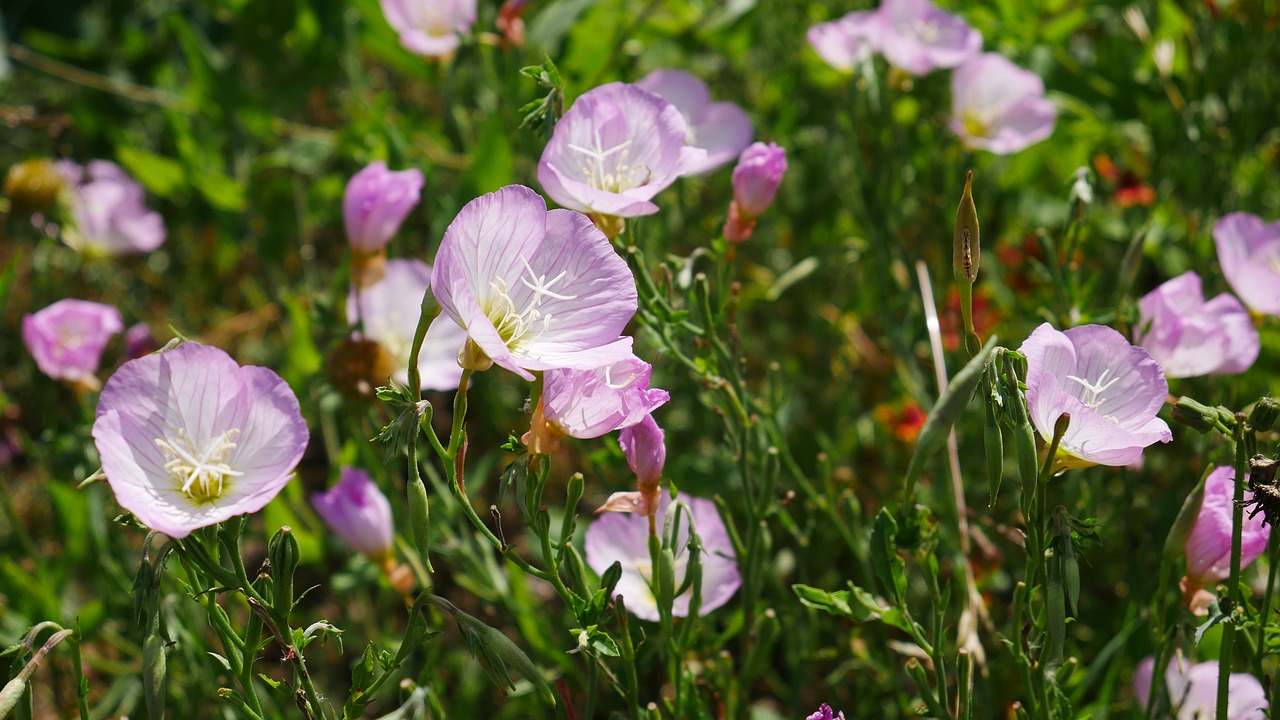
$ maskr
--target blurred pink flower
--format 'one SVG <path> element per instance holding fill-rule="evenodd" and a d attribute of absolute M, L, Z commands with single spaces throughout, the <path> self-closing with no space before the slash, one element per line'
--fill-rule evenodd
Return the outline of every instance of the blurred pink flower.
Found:
<path fill-rule="evenodd" d="M 1280 316 L 1280 222 L 1267 224 L 1258 217 L 1247 213 L 1233 213 L 1222 218 L 1214 225 L 1213 233 L 1222 270 L 1231 286 L 1247 306 L 1256 312 Z"/>
<path fill-rule="evenodd" d="M 364 470 L 343 466 L 338 484 L 323 493 L 316 493 L 311 496 L 312 505 L 328 527 L 346 544 L 377 562 L 388 558 L 394 543 L 394 522 L 390 502 Z"/>
<path fill-rule="evenodd" d="M 689 557 L 687 546 L 691 523 L 701 541 L 702 582 L 700 615 L 705 615 L 727 603 L 742 583 L 728 533 L 712 501 L 683 495 L 673 503 L 668 494 L 663 493 L 656 512 L 656 526 L 661 529 L 676 505 L 684 506 L 671 548 L 675 554 L 674 578 L 677 589 L 685 579 Z M 656 622 L 660 617 L 655 597 L 650 586 L 653 574 L 648 545 L 649 519 L 642 515 L 610 513 L 599 517 L 587 529 L 585 537 L 586 562 L 598 573 L 603 573 L 615 562 L 621 563 L 622 575 L 614 595 L 624 597 L 627 609 L 634 617 Z M 672 614 L 677 617 L 687 617 L 692 592 L 690 588 L 674 599 Z"/>
<path fill-rule="evenodd" d="M 416 169 L 393 172 L 382 162 L 378 160 L 358 172 L 349 180 L 344 193 L 343 210 L 347 240 L 354 249 L 367 253 L 381 250 L 397 231 L 411 209 L 418 203 L 424 180 L 423 174 Z"/>
<path fill-rule="evenodd" d="M 395 259 L 387 261 L 384 276 L 374 284 L 358 290 L 353 287 L 348 297 L 347 316 L 354 330 L 358 321 L 363 323 L 363 333 L 353 330 L 353 338 L 372 340 L 382 345 L 397 363 L 397 369 L 392 377 L 401 384 L 408 383 L 408 366 L 414 337 L 420 317 L 421 300 L 429 287 L 432 271 L 431 266 L 419 260 Z M 442 312 L 430 324 L 419 355 L 420 389 L 451 390 L 457 389 L 462 372 L 457 359 L 467 334 L 450 318 Z"/>
<path fill-rule="evenodd" d="M 469 31 L 474 23 L 476 15 L 476 0 L 380 0 L 384 16 L 393 29 L 399 34 L 401 43 L 407 50 L 420 55 L 431 57 L 445 57 L 450 55 L 460 46 L 460 35 Z"/>
<path fill-rule="evenodd" d="M 808 42 L 827 64 L 838 70 L 851 72 L 872 54 L 880 50 L 880 39 L 883 33 L 883 22 L 881 13 L 876 11 L 860 11 L 850 13 L 836 20 L 815 25 L 809 28 L 806 35 Z"/>
<path fill-rule="evenodd" d="M 560 434 L 582 439 L 598 437 L 612 431 L 633 426 L 670 398 L 666 390 L 649 387 L 651 366 L 633 355 L 611 364 L 591 369 L 554 369 L 546 371 L 542 396 L 545 418 Z"/>
<path fill-rule="evenodd" d="M 1192 270 L 1164 283 L 1139 301 L 1140 320 L 1135 330 L 1136 339 L 1161 365 L 1167 377 L 1176 378 L 1215 374 L 1241 373 L 1251 367 L 1260 352 L 1259 334 L 1245 308 L 1233 295 L 1223 293 L 1208 302 L 1204 301 L 1200 277 Z"/>
<path fill-rule="evenodd" d="M 725 238 L 731 242 L 742 242 L 749 239 L 753 232 L 756 220 L 773 202 L 787 167 L 785 149 L 773 143 L 756 142 L 744 151 L 732 175 L 734 198 L 730 206 L 729 217 L 724 230 Z"/>
<path fill-rule="evenodd" d="M 879 9 L 881 27 L 880 50 L 891 63 L 914 75 L 924 75 L 936 69 L 958 67 L 981 52 L 983 36 L 957 16 L 941 10 L 928 0 L 884 0 Z"/>
<path fill-rule="evenodd" d="M 1209 661 L 1193 665 L 1186 659 L 1180 657 L 1170 662 L 1165 674 L 1165 690 L 1175 712 L 1173 720 L 1204 720 L 1215 717 L 1219 668 L 1218 661 Z M 1268 705 L 1263 687 L 1257 679 L 1247 673 L 1232 673 L 1228 681 L 1228 708 L 1226 720 L 1266 720 Z M 1148 657 L 1139 663 L 1134 676 L 1134 695 L 1139 705 L 1145 710 L 1150 693 L 1156 658 Z"/>
<path fill-rule="evenodd" d="M 22 336 L 25 344 L 42 372 L 53 378 L 83 385 L 87 389 L 95 389 L 100 386 L 95 376 L 98 369 L 102 352 L 109 340 L 123 330 L 123 322 L 119 312 L 112 306 L 75 299 L 62 299 L 35 313 L 23 317 Z"/>
<path fill-rule="evenodd" d="M 842 711 L 837 713 L 827 704 L 823 703 L 816 712 L 808 716 L 805 720 L 845 720 L 845 716 Z"/>
<path fill-rule="evenodd" d="M 218 348 L 187 342 L 167 351 L 127 362 L 110 377 L 100 397 L 92 433 L 108 481 L 120 506 L 134 514 L 142 524 L 180 540 L 194 530 L 262 509 L 288 482 L 308 443 L 308 432 L 295 395 L 284 380 L 267 368 L 240 365 Z"/>
<path fill-rule="evenodd" d="M 150 329 L 146 323 L 140 322 L 129 327 L 125 332 L 125 359 L 129 360 L 138 358 L 155 351 L 160 347 Z"/>
<path fill-rule="evenodd" d="M 1053 131 L 1058 110 L 1045 97 L 1044 82 L 1036 74 L 1015 65 L 1002 55 L 995 53 L 985 53 L 959 67 L 952 75 L 952 117 L 950 123 L 952 129 L 968 146 L 998 154 L 1015 153 L 1049 137 Z"/>
<path fill-rule="evenodd" d="M 741 108 L 730 102 L 712 102 L 707 85 L 692 74 L 683 71 L 662 69 L 653 71 L 635 85 L 658 95 L 676 107 L 687 122 L 686 144 L 690 146 L 705 149 L 706 157 L 686 168 L 685 175 L 699 175 L 715 169 L 734 159 L 751 143 L 753 131 L 750 119 Z"/>
<path fill-rule="evenodd" d="M 167 233 L 161 215 L 145 207 L 143 187 L 114 162 L 96 159 L 83 167 L 71 161 L 64 160 L 57 163 L 57 168 L 68 181 L 64 195 L 72 222 L 63 232 L 64 241 L 76 251 L 96 255 L 112 256 L 151 252 L 164 243 Z"/>
<path fill-rule="evenodd" d="M 1184 544 L 1187 563 L 1187 577 L 1199 587 L 1205 587 L 1228 578 L 1230 571 L 1235 470 L 1230 467 L 1219 467 L 1211 472 L 1206 479 L 1202 504 L 1192 529 Z M 1264 518 L 1246 516 L 1243 525 L 1241 566 L 1243 570 L 1265 551 L 1270 531 L 1264 524 Z M 1254 493 L 1245 491 L 1245 501 L 1251 500 Z"/>
<path fill-rule="evenodd" d="M 629 217 L 656 213 L 659 207 L 649 200 L 679 177 L 705 161 L 707 151 L 686 145 L 688 125 L 678 109 L 660 96 L 634 85 L 611 83 L 593 89 L 578 98 L 557 124 L 539 162 L 537 178 L 549 196 L 564 207 L 598 216 Z"/>
<path fill-rule="evenodd" d="M 637 309 L 637 291 L 632 273 L 604 235 L 582 214 L 565 210 L 546 210 L 544 199 L 528 188 L 514 184 L 469 202 L 448 227 L 437 255 L 430 284 L 444 312 L 468 332 L 468 343 L 494 363 L 532 381 L 532 372 L 559 368 L 590 369 L 631 357 L 631 339 L 619 336 Z"/>
<path fill-rule="evenodd" d="M 1166 422 L 1156 416 L 1166 399 L 1169 390 L 1160 366 L 1144 349 L 1130 345 L 1118 331 L 1101 325 L 1086 325 L 1060 332 L 1047 323 L 1037 328 L 1019 349 L 1028 359 L 1027 399 L 1032 421 L 1046 443 L 1053 439 L 1055 423 L 1063 413 L 1070 413 L 1070 422 L 1060 445 L 1058 462 L 1061 467 L 1081 467 L 1095 464 L 1118 466 L 1129 465 L 1141 457 L 1143 449 L 1155 442 L 1169 442 L 1172 436 Z"/>

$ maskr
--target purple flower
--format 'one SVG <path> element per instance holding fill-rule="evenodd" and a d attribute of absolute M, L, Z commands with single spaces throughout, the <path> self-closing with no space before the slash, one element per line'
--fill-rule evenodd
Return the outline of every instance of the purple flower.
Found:
<path fill-rule="evenodd" d="M 392 172 L 382 161 L 371 164 L 354 175 L 347 184 L 344 196 L 343 208 L 346 233 L 350 245 L 357 250 L 368 253 L 382 249 L 397 231 L 411 209 L 418 203 L 424 180 L 423 174 L 417 169 Z"/>
<path fill-rule="evenodd" d="M 451 55 L 460 44 L 460 34 L 468 32 L 474 23 L 476 14 L 476 0 L 380 0 L 382 9 L 388 23 L 399 34 L 401 43 L 408 51 L 428 57 L 445 57 Z"/>
<path fill-rule="evenodd" d="M 421 315 L 420 310 L 421 301 L 430 284 L 432 268 L 421 260 L 397 259 L 387 261 L 384 277 L 374 284 L 359 290 L 352 288 L 347 301 L 347 317 L 353 328 L 362 322 L 363 332 L 352 332 L 355 338 L 372 340 L 382 345 L 396 362 L 398 368 L 392 378 L 402 384 L 408 383 L 408 368 L 414 336 Z M 467 335 L 443 312 L 429 326 L 419 355 L 420 389 L 449 390 L 457 388 L 463 370 L 456 359 Z"/>
<path fill-rule="evenodd" d="M 1280 222 L 1266 224 L 1259 217 L 1245 213 L 1233 213 L 1220 219 L 1213 228 L 1219 261 L 1228 282 L 1245 304 L 1256 312 L 1280 316 Z"/>
<path fill-rule="evenodd" d="M 468 341 L 463 355 L 472 355 L 471 350 L 530 381 L 532 372 L 560 368 L 587 369 L 617 362 L 631 356 L 631 339 L 619 336 L 637 309 L 635 278 L 604 235 L 583 215 L 568 210 L 546 210 L 544 199 L 528 188 L 514 184 L 473 200 L 462 209 L 446 231 L 437 255 L 430 284 L 444 312 L 467 331 Z M 486 366 L 481 358 L 475 369 Z"/>
<path fill-rule="evenodd" d="M 1140 321 L 1135 331 L 1135 338 L 1161 365 L 1167 377 L 1174 378 L 1243 372 L 1253 364 L 1260 351 L 1259 334 L 1245 308 L 1234 296 L 1224 293 L 1205 303 L 1200 278 L 1194 271 L 1188 271 L 1158 287 L 1139 301 Z"/>
<path fill-rule="evenodd" d="M 884 0 L 879 10 L 881 26 L 880 50 L 891 63 L 915 75 L 924 75 L 935 69 L 958 67 L 979 53 L 983 40 L 981 34 L 969 26 L 959 17 L 943 11 L 927 0 Z"/>
<path fill-rule="evenodd" d="M 375 561 L 388 558 L 394 542 L 394 524 L 390 502 L 364 470 L 343 466 L 338 484 L 323 493 L 316 493 L 311 496 L 312 505 L 329 528 L 348 545 Z"/>
<path fill-rule="evenodd" d="M 1193 527 L 1184 544 L 1187 563 L 1187 577 L 1198 586 L 1203 587 L 1227 579 L 1230 571 L 1235 470 L 1230 467 L 1218 467 L 1206 478 L 1202 505 Z M 1265 551 L 1269 534 L 1262 517 L 1245 517 L 1242 535 L 1242 551 L 1240 567 L 1245 568 Z M 1246 491 L 1245 500 L 1251 500 L 1254 493 Z"/>
<path fill-rule="evenodd" d="M 123 330 L 123 323 L 119 312 L 112 306 L 75 299 L 64 299 L 23 318 L 22 333 L 24 342 L 42 372 L 53 378 L 83 385 L 87 389 L 97 389 L 99 385 L 95 375 L 98 369 L 102 352 L 111 337 Z"/>
<path fill-rule="evenodd" d="M 996 53 L 985 53 L 966 63 L 951 74 L 952 116 L 950 123 L 952 129 L 968 146 L 998 154 L 1015 153 L 1049 137 L 1053 131 L 1058 110 L 1044 98 L 1044 84 L 1040 77 L 1015 65 L 1003 56 Z"/>
<path fill-rule="evenodd" d="M 64 160 L 57 163 L 58 169 L 68 181 L 68 190 L 65 196 L 72 223 L 63 233 L 65 242 L 78 252 L 112 256 L 153 251 L 166 241 L 166 232 L 161 216 L 145 207 L 143 188 L 117 165 L 109 161 L 95 160 L 83 168 L 74 162 Z"/>
<path fill-rule="evenodd" d="M 811 715 L 807 716 L 806 720 L 845 720 L 845 716 L 843 712 L 836 713 L 828 704 L 823 703 L 817 711 Z"/>
<path fill-rule="evenodd" d="M 699 614 L 704 615 L 727 603 L 741 584 L 733 548 L 724 525 L 712 501 L 683 495 L 673 503 L 668 494 L 663 493 L 656 514 L 657 527 L 662 528 L 674 505 L 684 506 L 674 540 L 670 546 L 675 553 L 675 584 L 678 588 L 685 578 L 689 556 L 687 545 L 691 522 L 701 542 L 702 548 L 700 559 L 702 565 L 701 604 Z M 631 614 L 644 620 L 657 621 L 660 617 L 655 597 L 651 589 L 652 569 L 648 547 L 649 519 L 642 515 L 610 513 L 596 519 L 586 530 L 585 545 L 587 563 L 598 573 L 603 573 L 615 562 L 621 562 L 622 573 L 615 595 L 625 597 L 627 609 Z M 687 617 L 692 592 L 691 588 L 674 599 L 672 613 L 678 617 Z"/>
<path fill-rule="evenodd" d="M 148 527 L 179 539 L 196 529 L 262 509 L 288 482 L 308 443 L 308 432 L 293 391 L 276 373 L 263 367 L 241 366 L 220 349 L 189 342 L 170 350 L 129 361 L 112 375 L 101 394 L 92 432 L 105 474 L 119 504 Z"/>
<path fill-rule="evenodd" d="M 851 72 L 875 52 L 880 50 L 880 39 L 883 33 L 882 13 L 873 11 L 851 12 L 836 20 L 812 26 L 807 32 L 807 41 L 825 62 L 837 70 Z"/>
<path fill-rule="evenodd" d="M 753 131 L 750 119 L 741 108 L 730 102 L 712 102 L 707 84 L 683 70 L 655 70 L 635 85 L 656 94 L 676 107 L 687 122 L 686 144 L 690 146 L 705 149 L 706 157 L 686 168 L 685 175 L 699 175 L 715 169 L 734 159 L 752 141 Z"/>
<path fill-rule="evenodd" d="M 1070 423 L 1060 444 L 1058 462 L 1061 467 L 1080 467 L 1096 464 L 1124 467 L 1140 458 L 1143 449 L 1155 442 L 1170 442 L 1172 435 L 1166 423 L 1156 416 L 1169 391 L 1161 368 L 1143 348 L 1131 346 L 1119 332 L 1105 326 L 1087 325 L 1060 332 L 1045 322 L 1018 349 L 1028 358 L 1027 399 L 1032 420 L 1044 441 L 1052 441 L 1055 423 L 1063 413 L 1070 413 Z"/>
<path fill-rule="evenodd" d="M 1165 674 L 1165 689 L 1175 711 L 1175 720 L 1203 720 L 1215 717 L 1219 668 L 1218 661 L 1209 661 L 1193 665 L 1186 659 L 1180 657 L 1170 662 Z M 1247 673 L 1232 673 L 1228 681 L 1228 698 L 1227 720 L 1265 720 L 1268 707 L 1263 687 L 1257 679 Z M 1145 710 L 1149 696 L 1154 672 L 1155 657 L 1148 657 L 1139 663 L 1135 671 L 1134 692 L 1137 702 Z"/>
<path fill-rule="evenodd" d="M 742 154 L 732 176 L 735 203 L 738 207 L 739 212 L 744 218 L 753 219 L 763 214 L 773 202 L 787 166 L 785 149 L 773 143 L 768 144 L 757 142 L 748 147 Z"/>
<path fill-rule="evenodd" d="M 650 414 L 646 415 L 641 421 L 622 430 L 619 434 L 619 443 L 630 467 L 637 477 L 637 491 L 614 492 L 596 512 L 601 513 L 609 512 L 634 513 L 647 516 L 655 513 L 658 506 L 659 486 L 666 459 L 665 434 Z"/>
<path fill-rule="evenodd" d="M 678 109 L 660 96 L 634 85 L 612 83 L 595 88 L 579 97 L 557 124 L 538 165 L 538 179 L 549 196 L 564 207 L 599 216 L 628 217 L 655 213 L 659 208 L 649 200 L 680 176 L 705 161 L 706 151 L 687 146 L 688 125 Z"/>
<path fill-rule="evenodd" d="M 628 428 L 642 421 L 649 413 L 669 400 L 667 391 L 649 387 L 651 366 L 633 355 L 612 364 L 592 369 L 554 369 L 546 371 L 543 391 L 544 417 L 560 434 L 582 439 L 595 438 L 617 429 Z"/>
<path fill-rule="evenodd" d="M 125 332 L 125 358 L 129 360 L 144 356 L 160 348 L 147 323 L 139 322 L 129 327 Z"/>

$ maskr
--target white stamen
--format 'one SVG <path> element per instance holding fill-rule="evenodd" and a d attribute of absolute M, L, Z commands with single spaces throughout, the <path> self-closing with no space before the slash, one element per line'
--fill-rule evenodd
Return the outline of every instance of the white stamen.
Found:
<path fill-rule="evenodd" d="M 504 278 L 495 276 L 490 285 L 495 291 L 495 295 L 486 315 L 510 349 L 514 352 L 535 339 L 550 326 L 552 315 L 540 309 L 545 299 L 568 300 L 576 299 L 577 295 L 568 295 L 554 292 L 551 287 L 565 278 L 567 271 L 563 271 L 549 281 L 545 275 L 537 275 L 527 260 L 521 257 L 531 279 L 521 276 L 520 281 L 533 292 L 527 306 L 522 310 L 517 309 L 510 295 L 510 290 Z"/>
<path fill-rule="evenodd" d="M 1067 375 L 1067 379 L 1072 380 L 1080 384 L 1085 389 L 1085 397 L 1081 400 L 1085 406 L 1096 411 L 1106 401 L 1101 395 L 1119 380 L 1118 376 L 1107 382 L 1107 377 L 1112 371 L 1107 368 L 1099 377 L 1096 383 L 1091 383 L 1081 378 L 1071 375 Z M 1103 415 L 1105 419 L 1118 422 L 1114 417 Z"/>
<path fill-rule="evenodd" d="M 650 172 L 643 163 L 632 167 L 628 162 L 630 139 L 609 149 L 604 149 L 598 128 L 594 136 L 594 147 L 585 147 L 571 143 L 567 144 L 569 148 L 585 156 L 581 171 L 586 183 L 597 189 L 617 193 L 648 183 Z M 607 169 L 606 160 L 617 154 L 611 169 Z"/>
<path fill-rule="evenodd" d="M 164 467 L 176 483 L 181 483 L 180 491 L 197 501 L 209 501 L 217 499 L 224 491 L 226 478 L 243 476 L 242 472 L 236 471 L 226 463 L 228 454 L 238 445 L 232 440 L 240 434 L 240 429 L 232 429 L 212 439 L 199 449 L 182 428 L 173 428 L 168 438 L 155 440 L 167 459 Z"/>

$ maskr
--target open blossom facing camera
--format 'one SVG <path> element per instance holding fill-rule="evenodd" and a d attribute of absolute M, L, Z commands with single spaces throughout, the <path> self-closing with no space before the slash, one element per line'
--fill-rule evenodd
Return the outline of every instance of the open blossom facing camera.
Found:
<path fill-rule="evenodd" d="M 59 161 L 56 165 L 67 181 L 67 191 L 64 195 L 72 222 L 63 232 L 65 242 L 80 253 L 111 256 L 150 252 L 158 248 L 166 240 L 166 231 L 161 215 L 145 207 L 143 187 L 115 163 L 96 159 L 84 167 L 70 161 Z"/>
<path fill-rule="evenodd" d="M 1258 313 L 1280 315 L 1280 222 L 1267 224 L 1259 217 L 1245 213 L 1233 213 L 1220 219 L 1213 228 L 1219 262 L 1228 281 L 1242 301 L 1250 308 Z"/>
<path fill-rule="evenodd" d="M 559 368 L 590 369 L 631 357 L 631 340 L 620 335 L 638 307 L 635 277 L 604 235 L 582 214 L 565 210 L 547 210 L 542 198 L 527 187 L 512 185 L 473 200 L 462 209 L 446 231 L 434 265 L 431 286 L 443 310 L 469 335 L 462 358 L 471 369 L 483 369 L 489 361 L 532 381 L 532 372 Z"/>
<path fill-rule="evenodd" d="M 691 523 L 703 545 L 700 557 L 702 572 L 700 616 L 727 604 L 742 583 L 728 533 L 712 501 L 683 495 L 673 503 L 668 494 L 663 493 L 656 515 L 656 525 L 661 530 L 677 504 L 684 506 L 672 548 L 675 553 L 674 577 L 676 588 L 682 584 L 686 576 L 689 559 L 688 542 Z M 643 515 L 608 513 L 595 520 L 586 530 L 585 545 L 587 563 L 598 573 L 604 573 L 615 561 L 621 564 L 622 574 L 614 595 L 624 597 L 627 609 L 633 616 L 655 622 L 661 618 L 651 584 L 653 575 L 648 544 L 650 521 Z M 692 592 L 690 588 L 674 599 L 672 614 L 677 617 L 687 617 Z"/>
<path fill-rule="evenodd" d="M 328 527 L 345 543 L 376 562 L 387 558 L 393 547 L 394 535 L 394 523 L 390 502 L 364 470 L 343 466 L 338 484 L 323 493 L 316 493 L 311 496 L 312 505 Z"/>
<path fill-rule="evenodd" d="M 64 299 L 23 318 L 22 329 L 23 341 L 42 372 L 53 378 L 74 383 L 87 389 L 95 389 L 100 386 L 96 377 L 103 349 L 111 338 L 123 330 L 123 322 L 119 312 L 112 306 L 75 299 Z"/>
<path fill-rule="evenodd" d="M 344 223 L 348 241 L 354 249 L 367 253 L 381 250 L 397 231 L 412 208 L 418 204 L 424 180 L 422 172 L 416 169 L 391 172 L 383 162 L 379 161 L 369 165 L 352 176 L 345 189 L 343 205 Z"/>
<path fill-rule="evenodd" d="M 461 40 L 460 35 L 469 31 L 474 23 L 476 14 L 476 0 L 380 0 L 382 9 L 387 21 L 400 37 L 401 44 L 411 52 L 430 57 L 445 57 L 450 55 L 459 47 Z"/>
<path fill-rule="evenodd" d="M 1192 529 L 1184 544 L 1188 578 L 1196 587 L 1206 587 L 1229 577 L 1233 527 L 1234 471 L 1232 467 L 1218 467 L 1206 478 L 1202 505 Z M 1245 515 L 1241 540 L 1241 568 L 1245 568 L 1265 551 L 1270 531 L 1264 524 L 1264 518 Z M 1246 502 L 1252 499 L 1252 492 L 1245 491 Z"/>
<path fill-rule="evenodd" d="M 432 267 L 421 261 L 408 259 L 388 260 L 382 280 L 359 290 L 352 289 L 348 297 L 347 317 L 354 329 L 361 322 L 364 332 L 355 331 L 352 336 L 375 341 L 384 347 L 395 363 L 396 370 L 392 377 L 401 384 L 408 383 L 408 367 L 414 337 L 421 314 L 421 300 L 429 287 Z M 432 321 L 423 342 L 418 361 L 422 389 L 449 390 L 457 388 L 462 372 L 456 360 L 467 335 L 447 315 L 441 314 Z"/>
<path fill-rule="evenodd" d="M 549 196 L 564 207 L 601 217 L 622 218 L 652 214 L 659 210 L 650 200 L 682 175 L 706 160 L 706 150 L 687 146 L 688 126 L 680 111 L 662 97 L 632 84 L 612 83 L 595 88 L 578 98 L 557 124 L 538 164 L 538 179 Z"/>
<path fill-rule="evenodd" d="M 1156 442 L 1168 442 L 1173 438 L 1167 424 L 1156 415 L 1168 395 L 1168 387 L 1160 366 L 1144 349 L 1130 345 L 1119 332 L 1106 326 L 1086 325 L 1060 332 L 1047 323 L 1037 328 L 1019 349 L 1028 359 L 1027 400 L 1031 417 L 1041 437 L 1048 443 L 1054 437 L 1054 427 L 1062 413 L 1070 414 L 1070 421 L 1059 448 L 1059 467 L 1080 467 L 1097 464 L 1121 467 L 1141 459 L 1143 449 Z"/>
<path fill-rule="evenodd" d="M 1192 665 L 1187 659 L 1179 657 L 1171 661 L 1164 675 L 1165 691 L 1174 710 L 1173 720 L 1208 720 L 1215 717 L 1219 668 L 1217 660 Z M 1266 720 L 1268 705 L 1263 687 L 1257 679 L 1247 673 L 1232 673 L 1228 680 L 1228 708 L 1225 720 Z M 1139 663 L 1134 676 L 1134 696 L 1140 706 L 1145 709 L 1149 698 L 1155 666 L 1155 657 L 1148 657 Z"/>
<path fill-rule="evenodd" d="M 957 67 L 974 57 L 982 49 L 982 35 L 957 16 L 941 10 L 928 0 L 884 0 L 879 9 L 881 27 L 880 50 L 891 63 L 915 75 L 924 75 L 936 69 Z"/>
<path fill-rule="evenodd" d="M 951 129 L 969 146 L 997 154 L 1012 154 L 1043 140 L 1052 135 L 1058 110 L 1044 97 L 1045 91 L 1043 82 L 1039 76 L 1014 64 L 998 53 L 985 53 L 966 63 L 954 72 L 951 79 L 952 101 Z"/>
<path fill-rule="evenodd" d="M 1174 378 L 1245 372 L 1254 363 L 1260 351 L 1260 337 L 1246 309 L 1233 295 L 1222 293 L 1208 302 L 1204 301 L 1200 277 L 1194 271 L 1188 271 L 1158 287 L 1139 301 L 1140 320 L 1135 331 L 1137 341 L 1160 363 L 1167 377 Z"/>
<path fill-rule="evenodd" d="M 560 434 L 582 439 L 595 438 L 617 429 L 627 428 L 643 420 L 649 413 L 669 400 L 668 391 L 649 387 L 652 366 L 633 355 L 611 364 L 587 370 L 555 369 L 546 371 L 542 398 L 546 421 Z"/>
<path fill-rule="evenodd" d="M 145 525 L 179 540 L 194 530 L 262 509 L 288 482 L 308 443 L 308 432 L 296 398 L 289 386 L 271 369 L 240 365 L 220 349 L 187 342 L 167 351 L 127 362 L 111 376 L 101 394 L 92 433 L 107 479 L 119 504 Z"/>
<path fill-rule="evenodd" d="M 704 159 L 690 165 L 684 175 L 698 175 L 711 171 L 731 161 L 749 145 L 753 136 L 751 121 L 741 108 L 730 102 L 712 102 L 707 85 L 695 76 L 680 70 L 656 70 L 635 84 L 658 95 L 676 107 L 687 122 L 687 145 L 707 151 Z"/>
<path fill-rule="evenodd" d="M 838 70 L 851 72 L 880 48 L 880 38 L 883 32 L 881 12 L 875 11 L 855 11 L 835 20 L 815 25 L 809 28 L 806 34 L 807 41 L 827 64 Z"/>

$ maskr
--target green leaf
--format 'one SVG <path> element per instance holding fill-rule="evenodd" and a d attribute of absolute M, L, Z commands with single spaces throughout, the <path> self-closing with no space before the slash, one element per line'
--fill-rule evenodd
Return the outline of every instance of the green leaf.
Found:
<path fill-rule="evenodd" d="M 793 584 L 792 589 L 802 604 L 808 607 L 826 612 L 838 616 L 853 617 L 853 611 L 849 603 L 850 591 L 839 591 L 831 592 L 801 584 Z"/>
<path fill-rule="evenodd" d="M 181 163 L 176 160 L 133 147 L 119 147 L 117 154 L 120 163 L 152 193 L 160 197 L 168 198 L 185 185 L 185 172 Z"/>
<path fill-rule="evenodd" d="M 192 184 L 211 205 L 218 209 L 230 212 L 241 212 L 247 207 L 247 200 L 243 187 L 233 178 L 217 173 L 207 172 L 194 175 L 192 179 Z"/>
<path fill-rule="evenodd" d="M 890 593 L 899 605 L 905 603 L 906 581 L 902 559 L 898 556 L 895 541 L 899 526 L 888 508 L 882 508 L 876 515 L 871 536 L 872 565 L 877 578 L 888 593 Z"/>

